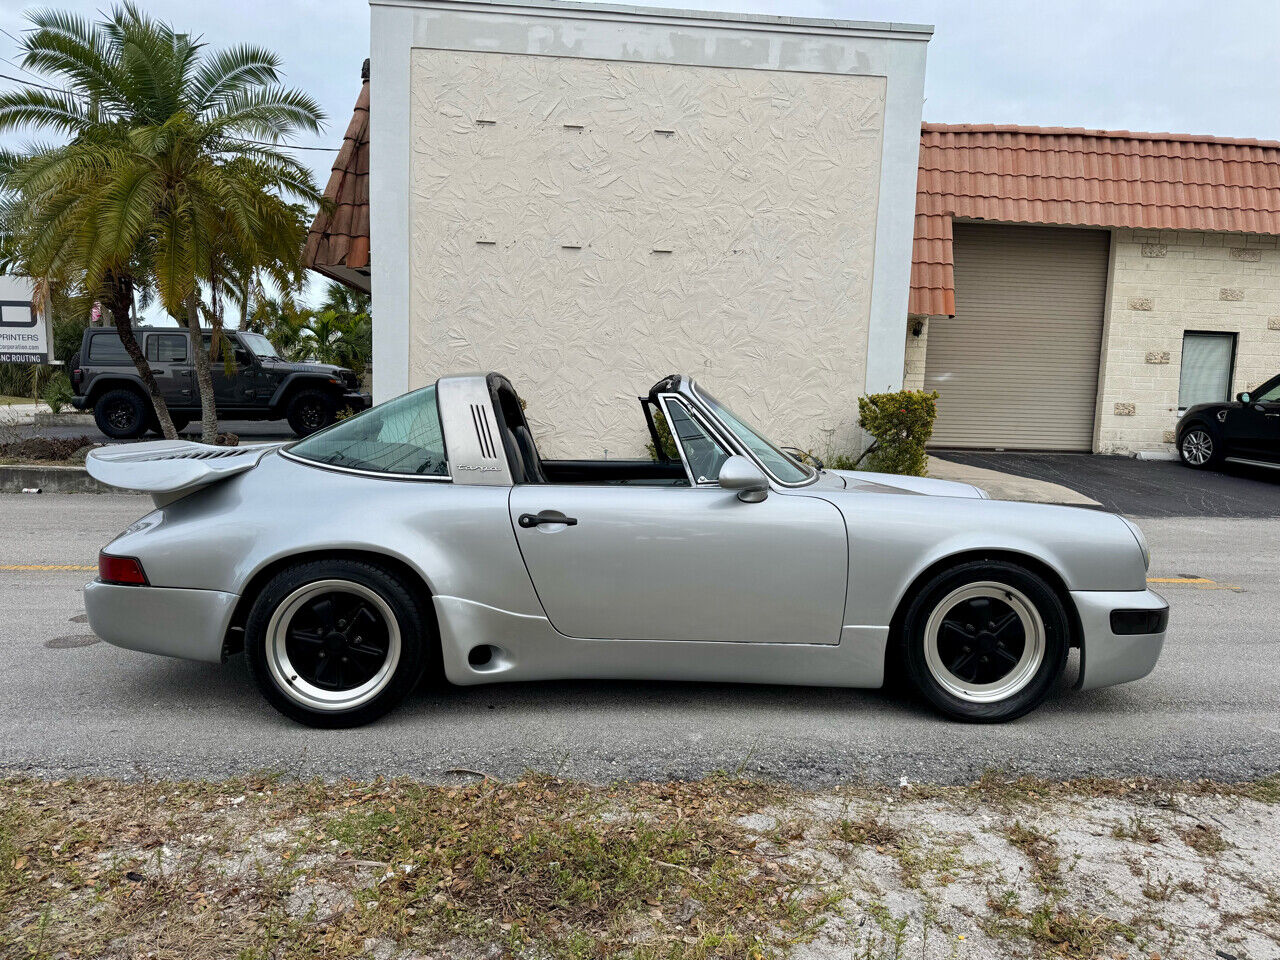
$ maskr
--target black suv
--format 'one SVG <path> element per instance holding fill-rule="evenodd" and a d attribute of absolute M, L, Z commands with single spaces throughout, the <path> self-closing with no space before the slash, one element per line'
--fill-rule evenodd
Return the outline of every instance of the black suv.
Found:
<path fill-rule="evenodd" d="M 216 407 L 220 418 L 239 420 L 287 420 L 294 433 L 302 437 L 332 423 L 341 409 L 361 410 L 370 406 L 370 396 L 357 392 L 357 378 L 351 370 L 330 365 L 291 362 L 281 359 L 268 339 L 260 334 L 237 331 L 225 332 L 234 352 L 234 372 L 229 376 L 221 359 L 211 362 Z M 72 402 L 77 409 L 92 409 L 99 429 L 113 439 L 132 439 L 159 428 L 142 381 L 115 328 L 89 328 L 84 333 L 80 351 L 70 363 L 70 375 L 75 395 Z M 200 400 L 186 331 L 174 328 L 136 327 L 135 335 L 154 374 L 177 430 L 200 417 Z M 204 348 L 209 346 L 210 334 L 204 335 Z"/>
<path fill-rule="evenodd" d="M 1183 463 L 1197 469 L 1217 467 L 1226 459 L 1280 467 L 1280 376 L 1276 376 L 1253 391 L 1240 393 L 1234 401 L 1199 404 L 1188 408 L 1180 420 L 1177 429 L 1177 447 Z"/>

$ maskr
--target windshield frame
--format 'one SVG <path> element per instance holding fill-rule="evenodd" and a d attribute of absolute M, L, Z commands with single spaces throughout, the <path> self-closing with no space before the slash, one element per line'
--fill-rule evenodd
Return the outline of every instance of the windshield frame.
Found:
<path fill-rule="evenodd" d="M 690 391 L 703 409 L 729 438 L 732 446 L 738 449 L 764 471 L 771 481 L 783 487 L 790 488 L 804 487 L 815 482 L 820 475 L 818 470 L 798 460 L 779 448 L 774 442 L 732 412 L 728 407 L 705 392 L 702 387 L 693 380 L 688 380 Z M 784 459 L 794 464 L 808 475 L 797 481 L 788 481 L 777 476 L 718 414 L 718 408 L 730 413 L 742 426 Z"/>

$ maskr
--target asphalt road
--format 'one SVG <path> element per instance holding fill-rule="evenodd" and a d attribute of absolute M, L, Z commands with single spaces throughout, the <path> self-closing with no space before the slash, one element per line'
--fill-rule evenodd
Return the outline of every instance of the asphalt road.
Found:
<path fill-rule="evenodd" d="M 85 636 L 80 592 L 90 570 L 10 569 L 15 566 L 93 565 L 97 548 L 150 506 L 144 498 L 121 496 L 0 496 L 0 617 L 0 769 L 53 775 L 96 774 L 214 777 L 257 768 L 328 777 L 405 774 L 446 780 L 457 767 L 510 776 L 529 768 L 595 780 L 694 776 L 717 770 L 742 770 L 808 785 L 858 780 L 964 781 L 991 767 L 1056 776 L 1147 774 L 1238 779 L 1280 771 L 1280 520 L 1182 517 L 1143 521 L 1155 555 L 1152 578 L 1209 578 L 1211 585 L 1156 584 L 1172 602 L 1171 630 L 1164 656 L 1152 677 L 1120 687 L 1077 695 L 1064 686 L 1039 712 L 1012 724 L 991 728 L 950 723 L 883 692 L 764 686 L 610 682 L 537 683 L 461 689 L 432 684 L 383 722 L 355 731 L 315 731 L 291 724 L 259 700 L 239 657 L 220 667 L 125 652 Z"/>
<path fill-rule="evenodd" d="M 1104 509 L 1137 517 L 1280 517 L 1280 470 L 1228 462 L 1222 471 L 1195 471 L 1175 461 L 1151 461 L 1119 456 L 972 451 L 936 451 L 941 459 L 1064 485 L 1098 501 Z"/>

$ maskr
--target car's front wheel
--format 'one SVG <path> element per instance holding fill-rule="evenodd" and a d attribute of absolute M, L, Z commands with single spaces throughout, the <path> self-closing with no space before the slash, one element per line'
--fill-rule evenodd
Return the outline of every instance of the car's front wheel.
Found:
<path fill-rule="evenodd" d="M 1179 455 L 1184 464 L 1195 469 L 1205 469 L 1217 465 L 1221 458 L 1220 452 L 1213 436 L 1207 428 L 1198 424 L 1193 424 L 1182 433 L 1178 445 Z"/>
<path fill-rule="evenodd" d="M 1064 668 L 1070 644 L 1070 625 L 1059 595 L 1039 576 L 1016 564 L 998 559 L 968 562 L 936 574 L 913 598 L 903 619 L 900 652 L 906 674 L 918 692 L 936 708 L 956 720 L 994 722 L 1014 719 L 1032 710 L 1044 700 Z"/>
<path fill-rule="evenodd" d="M 283 714 L 308 725 L 319 727 L 350 727 L 376 720 L 403 700 L 421 680 L 431 638 L 426 618 L 412 591 L 395 576 L 377 565 L 351 560 L 306 562 L 283 570 L 270 580 L 256 598 L 245 624 L 245 650 L 251 673 L 266 699 Z"/>

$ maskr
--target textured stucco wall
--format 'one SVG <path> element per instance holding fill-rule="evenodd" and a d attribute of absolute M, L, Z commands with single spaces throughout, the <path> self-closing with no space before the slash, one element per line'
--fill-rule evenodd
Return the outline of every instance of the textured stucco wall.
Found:
<path fill-rule="evenodd" d="M 1119 230 L 1113 233 L 1111 287 L 1104 331 L 1102 370 L 1095 447 L 1102 453 L 1172 450 L 1173 432 L 1177 420 L 1182 340 L 1185 331 L 1221 331 L 1238 333 L 1232 394 L 1250 389 L 1280 371 L 1280 250 L 1275 237 L 1236 234 Z"/>
<path fill-rule="evenodd" d="M 645 435 L 636 397 L 667 372 L 687 372 L 779 440 L 817 449 L 850 448 L 856 443 L 856 398 L 863 389 L 872 283 L 886 82 L 885 78 L 418 49 L 411 57 L 410 296 L 409 386 L 419 386 L 450 370 L 495 369 L 506 373 L 529 402 L 529 415 L 546 456 L 624 456 L 642 453 Z"/>
<path fill-rule="evenodd" d="M 925 318 L 909 318 L 907 324 L 904 357 L 903 390 L 924 390 L 929 321 Z M 918 324 L 921 328 L 918 336 L 913 332 Z"/>

